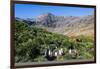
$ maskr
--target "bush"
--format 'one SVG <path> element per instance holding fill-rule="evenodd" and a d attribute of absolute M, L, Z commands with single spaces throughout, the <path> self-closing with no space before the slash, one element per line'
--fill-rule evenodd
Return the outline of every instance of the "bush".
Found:
<path fill-rule="evenodd" d="M 14 37 L 15 41 L 15 62 L 30 62 L 37 61 L 35 62 L 45 61 L 49 61 L 45 58 L 44 54 L 45 50 L 49 48 L 49 49 L 54 50 L 56 48 L 61 49 L 59 48 L 63 48 L 65 54 L 59 58 L 57 59 L 62 60 L 77 59 L 84 59 L 84 58 L 86 59 L 93 58 L 93 53 L 94 49 L 93 51 L 94 45 L 93 47 L 94 43 L 93 45 L 94 40 L 93 37 L 89 36 L 82 36 L 74 37 L 70 37 L 60 34 L 49 32 L 45 29 L 39 28 L 33 26 L 31 27 L 27 24 L 19 21 L 15 21 L 15 39 Z M 74 57 L 68 54 L 68 50 L 70 49 L 76 49 L 78 52 L 78 56 L 74 56 Z"/>

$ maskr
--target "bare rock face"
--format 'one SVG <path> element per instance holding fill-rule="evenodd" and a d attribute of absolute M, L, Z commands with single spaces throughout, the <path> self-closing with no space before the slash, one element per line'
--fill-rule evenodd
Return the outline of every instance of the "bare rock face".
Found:
<path fill-rule="evenodd" d="M 43 14 L 34 18 L 28 19 L 24 20 L 26 19 L 22 20 L 17 18 L 17 20 L 23 21 L 31 25 L 33 25 L 37 27 L 44 28 L 51 32 L 62 34 L 70 36 L 86 35 L 94 35 L 94 15 L 82 16 L 81 17 L 77 16 L 57 16 L 51 13 L 46 13 L 44 14 Z"/>
<path fill-rule="evenodd" d="M 42 25 L 46 27 L 55 27 L 57 25 L 53 24 L 56 22 L 55 17 L 53 14 L 49 13 L 41 15 L 36 18 L 36 21 L 38 25 Z"/>

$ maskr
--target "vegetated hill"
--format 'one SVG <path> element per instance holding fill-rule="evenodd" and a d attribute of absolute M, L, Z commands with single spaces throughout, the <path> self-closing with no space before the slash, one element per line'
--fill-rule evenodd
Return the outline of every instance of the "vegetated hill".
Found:
<path fill-rule="evenodd" d="M 95 41 L 90 37 L 84 36 L 76 37 L 74 38 L 70 37 L 60 34 L 50 32 L 45 29 L 37 28 L 33 26 L 32 27 L 26 23 L 22 22 L 22 20 L 16 20 L 15 23 L 15 35 L 14 39 L 15 43 L 15 47 L 14 51 L 15 55 L 15 61 L 16 63 L 29 62 L 39 62 L 48 61 L 48 60 L 45 56 L 44 54 L 47 49 L 54 50 L 62 48 L 65 54 L 60 58 L 54 59 L 56 60 L 63 61 L 71 59 L 93 59 L 94 57 L 94 45 L 93 41 Z M 77 55 L 75 54 L 70 55 L 68 51 L 71 49 L 75 49 L 78 52 Z"/>
<path fill-rule="evenodd" d="M 33 25 L 37 27 L 44 28 L 51 32 L 53 32 L 66 35 L 71 36 L 86 35 L 92 35 L 93 37 L 94 33 L 94 15 L 80 16 L 57 16 L 51 13 L 47 13 L 40 15 L 34 18 L 25 19 L 23 20 L 19 18 L 20 19 L 16 18 L 16 20 L 18 20 L 28 23 L 29 25 Z"/>

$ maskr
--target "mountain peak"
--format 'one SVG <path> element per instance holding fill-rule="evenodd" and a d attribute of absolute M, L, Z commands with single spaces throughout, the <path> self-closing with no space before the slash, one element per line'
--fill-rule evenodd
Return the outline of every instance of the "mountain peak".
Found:
<path fill-rule="evenodd" d="M 38 17 L 43 17 L 54 16 L 54 14 L 50 13 L 45 13 L 43 14 L 42 14 Z"/>
<path fill-rule="evenodd" d="M 53 15 L 55 14 L 49 13 L 44 13 L 44 15 Z"/>

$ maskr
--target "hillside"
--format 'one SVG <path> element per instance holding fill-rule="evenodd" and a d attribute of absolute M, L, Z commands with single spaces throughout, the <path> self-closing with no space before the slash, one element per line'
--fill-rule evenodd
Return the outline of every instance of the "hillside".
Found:
<path fill-rule="evenodd" d="M 15 61 L 16 63 L 29 62 L 37 62 L 54 61 L 52 60 L 57 61 L 63 61 L 71 59 L 93 59 L 94 57 L 94 53 L 93 55 L 94 49 L 94 39 L 90 36 L 84 36 L 72 37 L 64 36 L 66 35 L 56 33 L 50 32 L 46 29 L 38 28 L 34 26 L 32 26 L 19 19 L 18 21 L 18 18 L 15 22 L 15 38 L 14 36 L 15 44 L 15 50 L 14 48 L 15 52 L 14 51 L 15 55 Z M 57 57 L 53 56 L 55 58 L 51 60 L 46 57 L 45 54 L 46 50 L 48 50 L 48 49 L 53 52 L 57 51 L 61 49 L 62 49 L 64 54 L 60 56 L 58 55 Z M 75 50 L 75 53 L 71 53 L 68 51 L 72 50 L 70 49 Z"/>
<path fill-rule="evenodd" d="M 19 20 L 27 23 L 30 25 L 31 25 L 41 28 L 47 29 L 48 31 L 60 34 L 63 34 L 69 36 L 75 36 L 84 35 L 88 35 L 93 36 L 94 34 L 94 15 L 80 16 L 58 16 L 51 13 L 44 13 L 46 14 L 42 14 L 36 17 L 32 18 L 24 19 L 20 19 L 19 17 Z M 16 20 L 18 19 L 17 17 Z"/>

